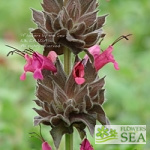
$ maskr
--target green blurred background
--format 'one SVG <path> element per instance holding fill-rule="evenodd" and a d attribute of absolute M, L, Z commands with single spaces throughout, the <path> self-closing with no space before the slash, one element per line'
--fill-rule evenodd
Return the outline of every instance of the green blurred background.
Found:
<path fill-rule="evenodd" d="M 115 49 L 113 53 L 117 62 L 119 63 L 120 70 L 118 71 L 114 70 L 113 65 L 109 64 L 99 71 L 100 77 L 106 75 L 106 101 L 103 106 L 112 124 L 117 125 L 147 125 L 147 145 L 94 145 L 94 140 L 88 133 L 88 138 L 91 142 L 95 150 L 149 150 L 150 144 L 150 66 L 150 14 L 150 0 L 144 0 L 100 0 L 100 11 L 98 15 L 109 14 L 104 28 L 106 35 L 105 39 L 102 44 L 102 49 L 104 49 L 121 35 L 132 33 L 133 34 L 129 41 L 123 40 L 115 45 Z M 30 7 L 41 10 L 40 0 L 8 0 L 10 1 L 0 0 L 0 150 L 40 150 L 41 143 L 38 139 L 29 137 L 29 132 L 35 132 L 39 133 L 39 127 L 33 127 L 33 117 L 37 114 L 31 109 L 37 106 L 31 101 L 35 99 L 35 82 L 33 79 L 31 74 L 28 74 L 27 79 L 23 82 L 19 80 L 20 74 L 22 73 L 25 62 L 22 58 L 16 55 L 6 57 L 7 53 L 12 50 L 4 45 L 10 45 L 22 50 L 25 48 L 29 48 L 27 44 L 35 50 L 42 52 L 41 46 L 33 47 L 34 43 L 25 42 L 26 39 L 30 40 L 30 28 L 35 28 L 36 26 L 32 21 Z M 49 127 L 42 127 L 43 134 L 46 140 L 53 146 L 52 140 L 49 134 Z M 80 141 L 79 136 L 75 133 L 76 138 L 75 145 L 75 150 L 79 150 Z M 62 140 L 60 150 L 64 150 L 64 144 Z"/>

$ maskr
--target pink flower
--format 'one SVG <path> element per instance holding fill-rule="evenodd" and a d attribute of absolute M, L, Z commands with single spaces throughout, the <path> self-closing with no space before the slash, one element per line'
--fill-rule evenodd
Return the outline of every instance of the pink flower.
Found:
<path fill-rule="evenodd" d="M 87 139 L 84 139 L 80 147 L 80 150 L 94 150 L 90 143 Z"/>
<path fill-rule="evenodd" d="M 78 62 L 77 63 L 74 67 L 73 70 L 73 75 L 76 83 L 80 85 L 84 83 L 85 82 L 84 75 L 84 64 L 83 66 L 82 61 Z"/>
<path fill-rule="evenodd" d="M 113 55 L 111 54 L 113 50 L 113 46 L 110 46 L 104 51 L 100 54 L 100 49 L 99 45 L 96 45 L 92 46 L 90 49 L 89 47 L 89 52 L 93 55 L 94 59 L 94 64 L 97 71 L 101 69 L 102 67 L 108 63 L 112 62 L 114 64 L 114 68 L 117 70 L 119 70 L 119 68 L 118 64 L 115 60 Z M 85 57 L 86 61 L 88 58 L 87 54 Z"/>
<path fill-rule="evenodd" d="M 46 142 L 44 141 L 42 144 L 42 150 L 52 150 L 51 146 Z"/>
<path fill-rule="evenodd" d="M 43 77 L 42 72 L 40 72 L 44 69 L 51 70 L 49 71 L 56 72 L 57 70 L 55 66 L 54 65 L 55 60 L 56 62 L 56 58 L 57 56 L 55 52 L 51 51 L 46 58 L 45 56 L 44 56 L 36 52 L 33 53 L 31 58 L 28 54 L 24 54 L 26 55 L 24 56 L 27 62 L 25 66 L 24 67 L 24 72 L 20 77 L 21 80 L 25 80 L 26 78 L 26 72 L 33 72 L 33 75 L 34 79 L 41 79 L 42 81 Z"/>

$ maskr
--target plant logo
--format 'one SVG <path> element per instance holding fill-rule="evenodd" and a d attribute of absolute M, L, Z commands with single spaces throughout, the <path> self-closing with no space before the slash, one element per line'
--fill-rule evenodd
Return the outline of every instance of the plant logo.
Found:
<path fill-rule="evenodd" d="M 95 130 L 95 144 L 146 144 L 146 125 L 110 125 L 104 126 L 100 125 L 96 125 Z"/>
<path fill-rule="evenodd" d="M 99 143 L 114 139 L 117 139 L 118 137 L 118 132 L 117 134 L 116 129 L 109 129 L 104 126 L 100 127 L 102 128 L 97 128 L 97 130 L 96 137 L 95 137 L 97 142 Z"/>

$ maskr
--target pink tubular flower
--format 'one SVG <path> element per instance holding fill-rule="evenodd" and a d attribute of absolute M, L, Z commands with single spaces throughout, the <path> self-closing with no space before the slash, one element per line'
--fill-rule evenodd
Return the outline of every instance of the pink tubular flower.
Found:
<path fill-rule="evenodd" d="M 112 62 L 114 64 L 114 68 L 117 70 L 119 70 L 118 64 L 115 60 L 113 54 L 112 56 L 113 46 L 110 46 L 104 51 L 100 54 L 100 49 L 99 45 L 96 45 L 92 46 L 90 49 L 89 47 L 89 52 L 93 55 L 94 59 L 94 64 L 97 71 L 101 69 L 102 67 L 108 63 Z M 85 57 L 86 61 L 88 58 L 87 54 Z"/>
<path fill-rule="evenodd" d="M 51 146 L 46 142 L 44 141 L 42 144 L 42 150 L 52 150 Z"/>
<path fill-rule="evenodd" d="M 87 139 L 84 139 L 80 147 L 80 150 L 94 150 L 90 143 Z"/>
<path fill-rule="evenodd" d="M 51 70 L 49 71 L 56 72 L 57 70 L 55 66 L 54 65 L 55 60 L 56 62 L 56 58 L 57 56 L 55 52 L 51 51 L 46 58 L 45 56 L 44 56 L 36 52 L 33 53 L 31 58 L 28 54 L 24 54 L 26 55 L 24 56 L 27 62 L 25 66 L 24 67 L 24 72 L 20 77 L 21 80 L 25 80 L 26 78 L 26 72 L 33 72 L 33 75 L 34 79 L 41 79 L 42 81 L 43 77 L 42 72 L 40 72 L 44 69 Z"/>
<path fill-rule="evenodd" d="M 73 71 L 73 75 L 76 83 L 80 85 L 84 83 L 85 82 L 84 75 L 84 64 L 83 66 L 82 61 L 79 62 L 74 66 Z"/>

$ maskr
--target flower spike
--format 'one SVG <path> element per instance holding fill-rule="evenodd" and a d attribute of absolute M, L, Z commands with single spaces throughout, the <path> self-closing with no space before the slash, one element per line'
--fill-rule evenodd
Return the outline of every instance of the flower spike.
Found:
<path fill-rule="evenodd" d="M 60 61 L 57 59 L 56 63 L 57 69 L 57 73 L 53 74 L 47 70 L 42 70 L 43 76 L 43 80 L 37 80 L 36 94 L 37 100 L 34 101 L 41 109 L 34 108 L 38 115 L 34 119 L 34 124 L 35 126 L 40 123 L 51 126 L 50 134 L 52 135 L 53 141 L 57 150 L 59 147 L 60 141 L 64 134 L 73 134 L 73 128 L 76 127 L 82 139 L 86 136 L 86 132 L 84 130 L 86 126 L 89 130 L 90 134 L 93 135 L 94 133 L 94 128 L 96 124 L 96 120 L 103 124 L 109 124 L 109 122 L 102 107 L 102 105 L 105 99 L 104 96 L 104 90 L 103 88 L 105 83 L 104 78 L 100 79 L 98 75 L 96 70 L 93 65 L 89 60 L 84 65 L 84 60 L 80 62 L 79 58 L 75 60 L 75 67 L 73 67 L 71 72 L 68 76 L 64 71 Z M 75 79 L 74 77 L 75 74 Z"/>
<path fill-rule="evenodd" d="M 103 51 L 101 50 L 100 45 L 104 38 L 105 34 L 102 29 L 106 19 L 107 15 L 98 16 L 98 0 L 42 0 L 41 5 L 43 9 L 42 11 L 31 9 L 33 14 L 33 20 L 36 24 L 37 28 L 32 30 L 31 32 L 36 42 L 43 46 L 43 52 L 41 54 L 29 48 L 22 51 L 8 45 L 7 46 L 14 50 L 8 53 L 7 56 L 17 54 L 23 57 L 26 62 L 24 66 L 22 75 L 20 76 L 20 80 L 25 80 L 28 72 L 33 73 L 33 78 L 36 79 L 36 90 L 35 94 L 37 99 L 33 101 L 37 104 L 38 108 L 32 108 L 38 114 L 34 118 L 34 126 L 40 125 L 40 132 L 39 136 L 36 132 L 29 133 L 31 137 L 35 137 L 41 140 L 42 144 L 41 143 L 42 150 L 52 150 L 52 148 L 43 137 L 41 131 L 41 124 L 50 126 L 50 133 L 52 137 L 54 146 L 58 150 L 62 138 L 66 133 L 66 149 L 73 150 L 73 136 L 69 136 L 74 133 L 74 128 L 76 128 L 82 141 L 80 148 L 80 150 L 94 150 L 87 138 L 85 129 L 86 127 L 92 136 L 94 135 L 94 131 L 97 121 L 103 125 L 110 125 L 102 105 L 105 101 L 105 91 L 104 86 L 106 77 L 100 78 L 98 71 L 104 66 L 109 63 L 113 64 L 115 69 L 119 71 L 119 67 L 112 53 L 114 44 L 123 39 L 128 40 L 128 38 L 131 34 L 121 36 L 117 39 Z M 107 131 L 103 130 L 103 126 L 101 130 L 105 133 L 97 133 L 98 136 L 103 137 L 108 134 Z M 87 53 L 81 61 L 77 55 L 82 52 Z M 62 64 L 58 56 L 59 55 L 64 54 L 63 65 Z M 75 58 L 75 62 L 72 67 L 72 57 L 74 53 Z M 111 130 L 110 134 L 115 137 L 115 130 Z"/>
<path fill-rule="evenodd" d="M 43 0 L 42 4 L 41 4 L 43 8 L 43 11 L 39 11 L 32 9 L 33 13 L 33 19 L 34 21 L 37 25 L 37 29 L 36 29 L 32 31 L 33 36 L 38 43 L 44 46 L 44 54 L 48 54 L 47 53 L 52 50 L 55 51 L 58 55 L 63 54 L 63 50 L 66 46 L 67 47 L 75 54 L 77 54 L 84 50 L 82 49 L 88 48 L 92 46 L 97 43 L 100 38 L 104 35 L 102 28 L 104 23 L 107 16 L 108 15 L 98 16 L 97 15 L 98 10 L 96 10 L 98 6 L 97 0 L 64 0 L 66 1 L 60 0 Z"/>

